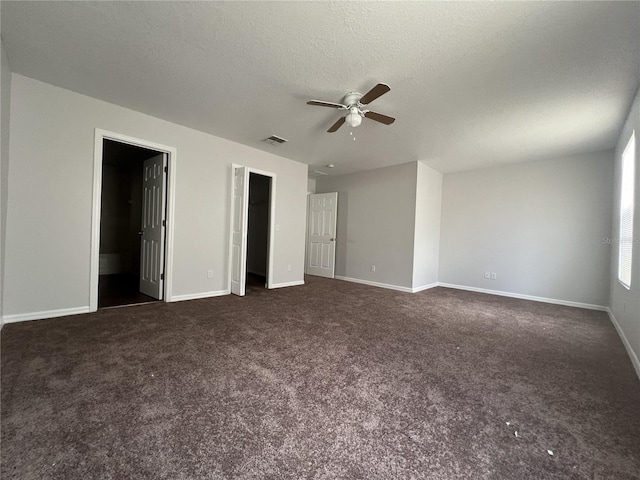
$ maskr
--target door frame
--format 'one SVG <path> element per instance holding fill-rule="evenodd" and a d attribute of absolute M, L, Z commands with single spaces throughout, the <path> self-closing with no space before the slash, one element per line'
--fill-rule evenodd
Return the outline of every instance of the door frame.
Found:
<path fill-rule="evenodd" d="M 99 259 L 102 187 L 103 140 L 112 140 L 118 142 L 150 149 L 167 155 L 166 216 L 164 268 L 164 290 L 163 301 L 172 302 L 173 247 L 174 237 L 175 184 L 175 176 L 177 152 L 176 148 L 129 136 L 96 128 L 94 138 L 93 192 L 92 207 L 91 241 L 90 258 L 90 286 L 89 309 L 92 313 L 98 310 Z"/>
<path fill-rule="evenodd" d="M 275 232 L 276 226 L 275 219 L 276 186 L 277 174 L 261 170 L 239 164 L 232 163 L 230 171 L 230 191 L 229 218 L 228 229 L 229 233 L 228 240 L 228 292 L 231 292 L 231 287 L 233 260 L 232 255 L 233 231 L 234 193 L 235 168 L 247 167 L 249 179 L 251 173 L 262 175 L 271 178 L 269 205 L 269 229 L 267 251 L 267 289 L 273 289 L 273 266 L 274 260 Z M 247 187 L 246 212 L 248 216 L 248 189 Z M 246 248 L 243 254 L 246 261 L 247 253 Z M 246 232 L 245 233 L 245 245 L 246 243 Z"/>

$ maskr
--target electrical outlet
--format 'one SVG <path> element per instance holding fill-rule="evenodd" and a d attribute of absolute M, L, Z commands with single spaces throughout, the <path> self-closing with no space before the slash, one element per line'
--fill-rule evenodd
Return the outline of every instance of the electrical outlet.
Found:
<path fill-rule="evenodd" d="M 289 264 L 287 268 L 289 272 L 293 269 L 292 268 L 290 264 Z"/>
<path fill-rule="evenodd" d="M 496 280 L 497 278 L 497 274 L 495 272 L 491 272 L 491 278 L 492 280 Z"/>
<path fill-rule="evenodd" d="M 376 267 L 375 265 L 371 265 L 371 272 L 375 272 L 376 271 Z"/>
<path fill-rule="evenodd" d="M 484 278 L 486 279 L 490 279 L 491 277 L 491 273 L 487 271 L 488 272 L 484 272 Z"/>
<path fill-rule="evenodd" d="M 208 279 L 212 279 L 214 275 L 214 274 L 213 270 L 208 270 L 207 273 L 207 277 Z"/>

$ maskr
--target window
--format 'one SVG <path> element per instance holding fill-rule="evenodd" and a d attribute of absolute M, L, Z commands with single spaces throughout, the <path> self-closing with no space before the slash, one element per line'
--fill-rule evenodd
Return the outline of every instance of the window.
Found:
<path fill-rule="evenodd" d="M 622 156 L 622 173 L 621 182 L 620 215 L 619 252 L 618 279 L 627 289 L 630 289 L 631 281 L 632 256 L 634 243 L 633 232 L 634 202 L 635 153 L 635 131 L 631 136 Z"/>

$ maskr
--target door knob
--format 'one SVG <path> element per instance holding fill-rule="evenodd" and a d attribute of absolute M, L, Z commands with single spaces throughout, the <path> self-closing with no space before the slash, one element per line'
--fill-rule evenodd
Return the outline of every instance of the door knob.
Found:
<path fill-rule="evenodd" d="M 335 238 L 330 238 L 330 241 L 334 241 L 337 239 Z"/>
<path fill-rule="evenodd" d="M 142 235 L 145 233 L 143 231 L 139 231 L 138 234 L 138 235 Z"/>

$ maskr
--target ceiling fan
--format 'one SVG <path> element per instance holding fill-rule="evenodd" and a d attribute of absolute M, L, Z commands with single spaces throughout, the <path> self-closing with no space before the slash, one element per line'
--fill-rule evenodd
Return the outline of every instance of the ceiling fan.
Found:
<path fill-rule="evenodd" d="M 343 110 L 348 110 L 349 113 L 345 116 L 340 118 L 337 122 L 333 124 L 327 132 L 332 133 L 336 132 L 344 123 L 351 127 L 355 127 L 359 126 L 365 117 L 383 124 L 388 125 L 392 124 L 395 120 L 395 118 L 369 110 L 363 109 L 363 107 L 384 94 L 390 91 L 390 87 L 380 82 L 364 95 L 358 92 L 349 92 L 344 97 L 342 103 L 337 103 L 314 100 L 308 101 L 307 104 L 311 105 L 327 107 Z"/>

